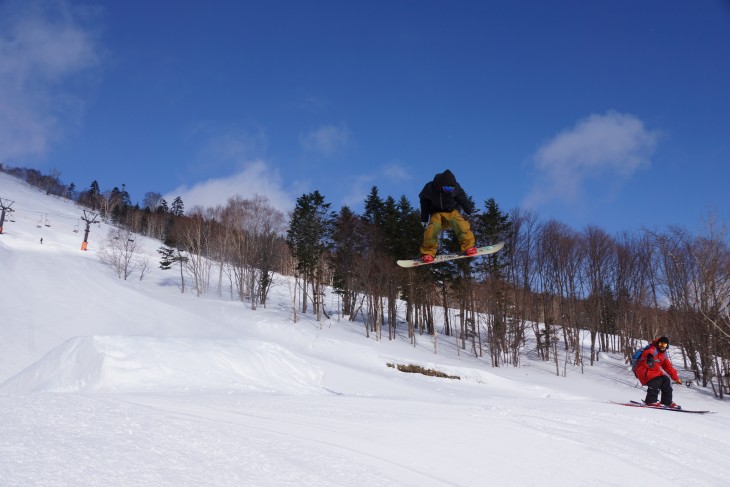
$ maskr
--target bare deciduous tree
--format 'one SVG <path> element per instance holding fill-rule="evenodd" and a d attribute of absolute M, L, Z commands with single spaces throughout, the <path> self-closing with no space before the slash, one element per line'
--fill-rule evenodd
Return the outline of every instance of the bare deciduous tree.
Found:
<path fill-rule="evenodd" d="M 206 219 L 203 215 L 204 211 L 200 206 L 192 209 L 189 217 L 176 223 L 176 235 L 178 244 L 185 250 L 187 258 L 184 262 L 185 268 L 193 278 L 193 283 L 196 295 L 200 296 L 208 291 L 210 280 L 210 272 L 213 262 L 209 258 L 210 242 L 212 227 L 211 221 Z"/>
<path fill-rule="evenodd" d="M 118 277 L 126 280 L 129 276 L 138 271 L 143 273 L 149 264 L 148 259 L 140 255 L 139 250 L 139 244 L 134 233 L 130 229 L 116 228 L 112 228 L 109 232 L 105 241 L 99 253 L 99 258 L 101 262 L 114 270 Z"/>

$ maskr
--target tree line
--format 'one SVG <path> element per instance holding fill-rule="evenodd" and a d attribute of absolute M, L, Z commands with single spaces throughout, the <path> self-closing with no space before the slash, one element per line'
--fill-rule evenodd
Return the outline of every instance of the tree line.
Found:
<path fill-rule="evenodd" d="M 555 362 L 556 374 L 565 374 L 566 367 L 593 365 L 604 352 L 621 352 L 628 359 L 641 341 L 663 335 L 672 336 L 672 345 L 680 351 L 682 363 L 703 386 L 710 386 L 719 398 L 728 393 L 730 384 L 730 258 L 726 229 L 710 213 L 705 234 L 697 237 L 676 226 L 662 232 L 648 231 L 610 235 L 593 224 L 579 232 L 556 220 L 540 222 L 536 213 L 517 208 L 506 214 L 492 198 L 469 220 L 479 245 L 507 242 L 503 251 L 485 258 L 455 261 L 437 266 L 403 269 L 394 265 L 395 260 L 415 257 L 422 235 L 419 213 L 404 196 L 381 198 L 375 186 L 365 201 L 362 216 L 345 206 L 334 212 L 318 191 L 299 197 L 287 232 L 287 242 L 296 262 L 295 275 L 303 291 L 299 301 L 303 312 L 311 305 L 315 314 L 325 313 L 323 288 L 331 286 L 339 297 L 339 312 L 353 320 L 360 315 L 367 334 L 393 339 L 401 326 L 414 344 L 420 335 L 430 336 L 437 350 L 437 322 L 442 336 L 455 338 L 460 350 L 480 356 L 488 356 L 493 366 L 518 365 L 528 336 L 536 337 L 536 353 L 542 360 Z M 440 252 L 457 251 L 458 245 L 452 234 L 442 239 Z"/>
<path fill-rule="evenodd" d="M 529 336 L 536 338 L 536 347 L 526 351 L 554 364 L 556 374 L 565 375 L 567 365 L 583 367 L 601 360 L 601 352 L 623 353 L 627 359 L 643 340 L 666 334 L 697 381 L 721 397 L 730 392 L 730 249 L 725 228 L 710 214 L 704 235 L 693 235 L 681 228 L 610 235 L 596 225 L 578 231 L 556 220 L 540 221 L 536 213 L 517 208 L 507 213 L 491 198 L 469 219 L 479 246 L 505 241 L 504 250 L 484 258 L 459 260 L 435 266 L 401 269 L 394 260 L 415 257 L 422 237 L 420 213 L 407 198 L 381 197 L 377 187 L 372 188 L 359 215 L 347 206 L 334 210 L 319 191 L 300 196 L 289 216 L 273 208 L 265 197 L 235 198 L 214 208 L 193 208 L 186 211 L 179 197 L 170 208 L 158 193 L 147 193 L 143 206 L 132 205 L 123 186 L 103 193 L 96 182 L 74 196 L 76 200 L 133 232 L 161 240 L 161 267 L 179 271 L 181 287 L 200 295 L 213 292 L 246 302 L 253 308 L 264 305 L 277 273 L 294 277 L 291 286 L 293 320 L 300 312 L 362 320 L 366 336 L 393 339 L 402 331 L 414 345 L 425 337 L 438 352 L 440 340 L 454 340 L 460 352 L 487 357 L 493 366 L 519 365 Z M 439 252 L 456 251 L 459 245 L 448 231 L 442 238 Z M 336 300 L 326 302 L 326 288 L 332 288 Z"/>

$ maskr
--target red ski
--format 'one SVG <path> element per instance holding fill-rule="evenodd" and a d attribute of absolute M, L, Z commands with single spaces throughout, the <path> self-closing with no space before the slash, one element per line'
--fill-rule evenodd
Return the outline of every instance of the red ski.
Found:
<path fill-rule="evenodd" d="M 704 414 L 717 413 L 717 411 L 703 410 L 696 410 L 678 409 L 670 408 L 662 406 L 649 406 L 642 402 L 632 401 L 625 403 L 611 401 L 612 404 L 622 405 L 623 406 L 653 409 L 669 411 L 689 413 L 698 414 Z"/>

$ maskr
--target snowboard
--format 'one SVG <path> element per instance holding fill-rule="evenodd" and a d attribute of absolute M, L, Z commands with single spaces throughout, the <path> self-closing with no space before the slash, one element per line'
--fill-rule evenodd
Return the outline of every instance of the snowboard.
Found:
<path fill-rule="evenodd" d="M 653 406 L 649 406 L 642 402 L 634 401 L 633 400 L 627 403 L 615 402 L 611 401 L 614 404 L 625 406 L 652 409 L 668 411 L 688 413 L 697 414 L 709 414 L 716 413 L 716 411 L 704 410 L 671 409 L 673 408 Z"/>
<path fill-rule="evenodd" d="M 471 258 L 479 256 L 492 254 L 498 252 L 504 245 L 504 241 L 496 244 L 477 248 L 477 252 L 475 255 L 469 256 L 462 254 L 444 254 L 436 256 L 433 262 L 427 263 L 422 262 L 420 258 L 403 260 L 398 260 L 397 263 L 400 267 L 409 268 L 436 264 L 458 259 L 467 258 Z"/>

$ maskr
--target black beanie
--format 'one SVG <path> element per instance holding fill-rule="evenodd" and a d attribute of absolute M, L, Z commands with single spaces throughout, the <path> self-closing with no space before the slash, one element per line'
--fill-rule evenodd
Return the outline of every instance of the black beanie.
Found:
<path fill-rule="evenodd" d="M 444 186 L 456 186 L 456 179 L 453 173 L 448 169 L 441 173 L 437 174 L 434 179 L 434 183 L 438 188 L 442 188 Z"/>
<path fill-rule="evenodd" d="M 658 339 L 657 339 L 656 343 L 666 343 L 668 347 L 669 345 L 669 339 L 665 336 L 663 336 Z"/>

